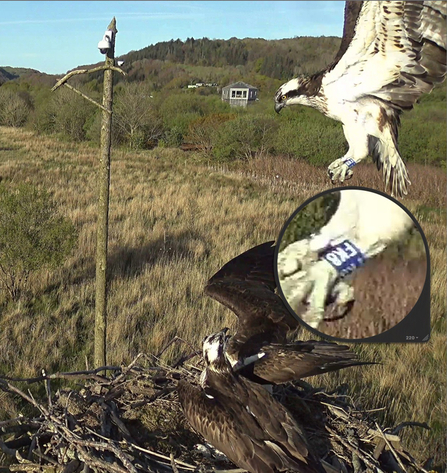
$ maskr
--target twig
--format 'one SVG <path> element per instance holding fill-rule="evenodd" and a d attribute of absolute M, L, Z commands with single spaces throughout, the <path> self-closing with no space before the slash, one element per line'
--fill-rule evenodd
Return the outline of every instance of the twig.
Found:
<path fill-rule="evenodd" d="M 248 471 L 244 469 L 235 468 L 237 469 L 225 470 L 212 470 L 213 473 L 245 473 Z"/>
<path fill-rule="evenodd" d="M 10 472 L 11 471 L 15 471 L 20 472 L 26 471 L 34 472 L 43 472 L 47 471 L 51 473 L 55 473 L 55 467 L 52 465 L 46 465 L 31 463 L 27 464 L 11 465 L 8 467 Z"/>
<path fill-rule="evenodd" d="M 52 399 L 51 388 L 50 379 L 46 379 L 45 386 L 45 388 L 48 400 L 48 404 L 51 409 L 52 406 Z M 42 376 L 45 376 L 46 378 L 46 373 L 44 369 L 42 369 Z"/>
<path fill-rule="evenodd" d="M 403 465 L 399 455 L 398 454 L 391 444 L 387 437 L 384 433 L 376 421 L 375 423 L 376 427 L 378 431 L 381 435 L 385 442 L 389 450 L 397 460 L 399 466 L 402 470 L 404 472 L 406 471 L 404 465 Z"/>
<path fill-rule="evenodd" d="M 85 440 L 74 440 L 74 444 L 79 446 L 86 447 L 90 447 L 95 449 L 109 451 L 115 454 L 115 455 L 123 464 L 126 469 L 125 471 L 132 473 L 138 473 L 137 469 L 133 465 L 127 455 L 121 450 L 110 440 L 106 442 L 97 442 Z"/>
<path fill-rule="evenodd" d="M 175 391 L 178 388 L 174 387 L 167 387 L 169 388 L 164 388 L 159 391 L 147 399 L 141 401 L 137 401 L 131 404 L 130 405 L 131 408 L 134 408 L 143 406 L 152 402 L 165 395 Z"/>
<path fill-rule="evenodd" d="M 131 434 L 123 422 L 119 417 L 115 403 L 111 400 L 111 406 L 110 415 L 112 419 L 112 421 L 118 428 L 122 434 L 124 438 L 128 441 L 132 440 Z"/>
<path fill-rule="evenodd" d="M 370 468 L 374 471 L 374 470 L 378 473 L 386 473 L 377 466 L 377 462 L 373 459 L 371 461 L 368 457 L 369 455 L 364 453 L 359 450 L 359 448 L 355 447 L 348 442 L 334 431 L 330 427 L 326 426 L 326 430 L 328 430 L 331 435 L 337 437 L 338 441 L 352 452 L 353 452 Z"/>
<path fill-rule="evenodd" d="M 176 336 L 168 342 L 156 356 L 155 354 L 155 358 L 160 358 L 165 351 L 173 344 L 177 342 L 179 342 L 183 343 L 187 345 L 195 352 L 197 351 L 189 342 L 181 338 L 181 337 Z"/>
<path fill-rule="evenodd" d="M 141 353 L 139 353 L 134 359 L 127 367 L 123 368 L 121 374 L 120 374 L 115 378 L 115 382 L 118 382 L 126 376 L 128 372 L 132 370 L 135 366 L 137 361 L 141 358 L 146 356 L 145 354 Z"/>
<path fill-rule="evenodd" d="M 129 442 L 128 445 L 133 448 L 147 454 L 169 461 L 171 459 L 170 458 L 164 455 L 144 448 L 140 447 L 139 446 Z M 176 460 L 176 463 L 180 466 L 186 469 L 196 470 L 196 466 L 192 465 L 179 460 Z"/>
<path fill-rule="evenodd" d="M 400 438 L 396 435 L 385 433 L 384 431 L 380 431 L 374 430 L 370 428 L 368 431 L 368 434 L 373 435 L 371 436 L 383 438 L 384 436 L 391 442 L 400 442 Z"/>
<path fill-rule="evenodd" d="M 183 355 L 179 357 L 179 359 L 174 362 L 172 366 L 174 369 L 177 368 L 182 365 L 186 361 L 188 361 L 194 357 L 197 356 L 201 355 L 201 351 L 197 350 L 198 351 L 193 352 L 188 355 Z"/>
<path fill-rule="evenodd" d="M 33 398 L 32 396 L 29 396 L 19 389 L 12 385 L 8 382 L 5 380 L 0 378 L 0 385 L 4 390 L 6 385 L 6 390 L 14 392 L 23 398 L 31 404 L 43 412 L 45 416 L 49 415 L 48 411 L 37 403 L 36 402 Z"/>
<path fill-rule="evenodd" d="M 31 427 L 36 428 L 40 427 L 42 419 L 42 417 L 31 419 L 26 419 L 23 417 L 16 417 L 18 418 L 9 419 L 5 421 L 0 421 L 0 429 L 5 432 L 12 432 L 18 430 L 27 430 Z M 10 425 L 13 426 L 9 429 L 5 428 Z"/>
<path fill-rule="evenodd" d="M 174 473 L 179 473 L 178 469 L 175 462 L 174 456 L 171 452 L 170 457 L 170 461 L 173 472 Z"/>

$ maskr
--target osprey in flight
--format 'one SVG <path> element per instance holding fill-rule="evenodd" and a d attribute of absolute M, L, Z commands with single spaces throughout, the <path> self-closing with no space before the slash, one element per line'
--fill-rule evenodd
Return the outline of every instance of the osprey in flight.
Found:
<path fill-rule="evenodd" d="M 253 381 L 262 384 L 277 384 L 356 365 L 371 364 L 358 361 L 356 355 L 346 346 L 328 342 L 310 340 L 290 342 L 299 329 L 299 322 L 290 314 L 280 296 L 275 292 L 276 286 L 274 274 L 274 257 L 275 247 L 273 241 L 256 246 L 236 257 L 222 267 L 208 282 L 204 292 L 232 310 L 238 316 L 237 332 L 226 340 L 225 355 L 234 370 Z"/>
<path fill-rule="evenodd" d="M 407 193 L 410 182 L 406 167 L 399 153 L 397 144 L 398 136 L 399 116 L 403 110 L 410 110 L 421 95 L 429 92 L 446 78 L 446 23 L 447 1 L 347 1 L 345 8 L 345 19 L 342 43 L 334 61 L 324 70 L 309 77 L 301 77 L 291 80 L 280 87 L 275 96 L 275 111 L 279 111 L 286 106 L 297 104 L 314 107 L 327 116 L 343 123 L 343 130 L 349 145 L 348 152 L 329 166 L 328 172 L 333 182 L 348 179 L 353 175 L 352 167 L 371 154 L 378 170 L 382 169 L 386 188 L 391 184 L 391 194 L 401 196 Z"/>
<path fill-rule="evenodd" d="M 221 451 L 235 464 L 251 473 L 274 473 L 294 471 L 305 473 L 325 473 L 325 469 L 309 447 L 303 430 L 285 407 L 273 398 L 262 386 L 234 373 L 225 355 L 227 336 L 225 330 L 206 337 L 203 343 L 203 351 L 206 367 L 202 374 L 199 386 L 195 386 L 183 380 L 179 381 L 178 388 L 179 400 L 188 421 L 200 434 L 216 448 Z"/>

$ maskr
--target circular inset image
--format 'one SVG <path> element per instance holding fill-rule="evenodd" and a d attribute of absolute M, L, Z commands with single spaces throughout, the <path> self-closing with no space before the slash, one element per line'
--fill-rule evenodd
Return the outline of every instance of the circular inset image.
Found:
<path fill-rule="evenodd" d="M 275 257 L 276 280 L 279 292 L 289 310 L 311 330 L 327 338 L 353 341 L 390 342 L 428 342 L 430 330 L 429 258 L 427 242 L 420 226 L 412 214 L 400 203 L 386 194 L 368 189 L 355 187 L 345 187 L 327 191 L 317 195 L 300 206 L 289 219 L 279 235 Z"/>

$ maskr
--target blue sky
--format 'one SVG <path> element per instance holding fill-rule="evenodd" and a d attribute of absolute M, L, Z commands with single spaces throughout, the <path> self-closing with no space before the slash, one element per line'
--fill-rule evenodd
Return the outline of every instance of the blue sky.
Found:
<path fill-rule="evenodd" d="M 77 66 L 99 62 L 103 59 L 96 46 L 114 15 L 117 20 L 116 56 L 162 41 L 179 38 L 184 41 L 187 37 L 218 39 L 253 37 L 272 39 L 290 38 L 297 36 L 342 36 L 344 1 L 119 1 L 0 1 L 0 66 L 27 67 L 53 74 L 62 74 Z"/>

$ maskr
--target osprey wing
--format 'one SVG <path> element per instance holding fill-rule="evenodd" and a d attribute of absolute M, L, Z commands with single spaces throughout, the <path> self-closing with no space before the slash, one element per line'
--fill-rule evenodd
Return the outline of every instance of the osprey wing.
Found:
<path fill-rule="evenodd" d="M 274 277 L 273 264 L 274 249 L 273 242 L 268 242 L 257 246 L 241 254 L 222 267 L 208 282 L 205 288 L 205 293 L 232 310 L 239 317 L 237 333 L 233 338 L 242 344 L 248 341 L 256 343 L 284 342 L 290 332 L 297 330 L 299 323 L 288 311 L 279 295 L 275 294 L 276 284 Z"/>
<path fill-rule="evenodd" d="M 218 391 L 213 392 L 216 397 L 208 398 L 200 387 L 195 387 L 184 381 L 179 382 L 178 392 L 185 416 L 194 429 L 216 448 L 221 451 L 236 465 L 253 473 L 271 473 L 290 470 L 306 473 L 323 473 L 324 471 L 317 460 L 310 454 L 300 430 L 288 412 L 265 391 L 265 395 L 257 390 L 257 386 L 251 388 L 246 381 L 242 380 L 241 384 L 236 383 L 234 387 L 239 392 L 243 393 L 244 400 L 239 401 L 238 397 L 220 397 Z"/>
<path fill-rule="evenodd" d="M 373 96 L 390 103 L 399 109 L 410 109 L 421 94 L 430 92 L 434 85 L 443 81 L 446 73 L 446 17 L 447 3 L 442 1 L 408 1 L 404 2 L 386 1 L 364 1 L 355 23 L 355 32 L 344 54 L 330 66 L 322 81 L 326 96 L 332 95 L 348 101 L 355 101 L 365 96 Z M 346 39 L 343 38 L 341 52 L 346 46 L 352 27 L 346 26 Z"/>
<path fill-rule="evenodd" d="M 235 280 L 250 281 L 262 283 L 273 292 L 276 288 L 276 284 L 273 271 L 275 245 L 275 241 L 270 241 L 256 246 L 246 251 L 228 262 L 213 276 L 208 281 L 205 291 L 212 290 L 213 283 L 217 283 L 225 279 Z"/>
<path fill-rule="evenodd" d="M 358 17 L 362 7 L 363 1 L 345 1 L 344 18 L 344 24 L 343 35 L 341 43 L 339 50 L 331 67 L 334 67 L 345 53 L 349 46 L 355 33 L 355 29 L 357 22 Z"/>
<path fill-rule="evenodd" d="M 222 403 L 213 398 L 208 398 L 200 387 L 196 387 L 185 381 L 180 381 L 178 387 L 178 395 L 186 418 L 192 427 L 217 449 L 225 454 L 233 463 L 250 471 L 273 473 L 273 470 L 262 459 L 257 457 L 254 448 L 252 437 L 258 438 L 263 434 L 258 425 L 254 424 L 249 426 L 241 423 L 239 419 L 234 416 L 230 410 L 225 409 Z M 242 413 L 245 418 L 248 414 Z"/>
<path fill-rule="evenodd" d="M 241 369 L 241 374 L 253 380 L 259 379 L 263 382 L 278 384 L 345 368 L 352 366 L 374 364 L 374 363 L 359 361 L 356 353 L 350 351 L 348 346 L 329 342 L 309 340 L 311 341 L 299 341 L 284 345 L 269 345 L 261 348 L 265 355 L 257 361 Z"/>
<path fill-rule="evenodd" d="M 243 378 L 239 377 L 239 382 L 235 390 L 235 394 L 241 401 L 245 408 L 268 435 L 271 439 L 268 443 L 271 448 L 278 452 L 283 452 L 288 455 L 282 457 L 283 465 L 277 464 L 277 471 L 283 471 L 288 467 L 294 471 L 307 472 L 323 472 L 325 471 L 318 460 L 312 452 L 308 444 L 304 430 L 292 416 L 290 412 L 279 402 L 275 399 L 260 385 Z M 298 465 L 293 466 L 286 463 L 287 457 L 292 457 Z"/>

